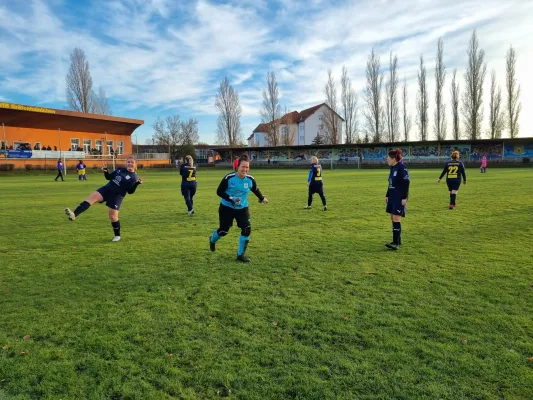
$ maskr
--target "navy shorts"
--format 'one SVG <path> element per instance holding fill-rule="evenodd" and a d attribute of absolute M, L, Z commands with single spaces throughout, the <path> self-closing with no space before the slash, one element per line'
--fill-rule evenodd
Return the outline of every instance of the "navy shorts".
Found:
<path fill-rule="evenodd" d="M 323 194 L 323 183 L 321 182 L 311 182 L 309 186 L 309 190 L 310 194 L 318 193 L 319 194 Z"/>
<path fill-rule="evenodd" d="M 196 191 L 196 185 L 194 186 L 190 186 L 182 185 L 181 188 L 182 197 L 191 198 L 195 195 Z"/>
<path fill-rule="evenodd" d="M 398 215 L 402 217 L 405 217 L 406 213 L 406 206 L 401 205 L 401 199 L 393 199 L 389 198 L 389 200 L 386 206 L 386 212 L 393 215 Z"/>
<path fill-rule="evenodd" d="M 101 203 L 105 202 L 106 206 L 112 209 L 116 210 L 120 210 L 120 207 L 122 202 L 124 198 L 125 197 L 103 186 L 96 190 L 103 196 L 103 200 Z"/>
<path fill-rule="evenodd" d="M 461 180 L 457 180 L 453 179 L 455 180 L 448 180 L 446 181 L 448 188 L 449 191 L 455 190 L 459 190 L 461 184 Z"/>

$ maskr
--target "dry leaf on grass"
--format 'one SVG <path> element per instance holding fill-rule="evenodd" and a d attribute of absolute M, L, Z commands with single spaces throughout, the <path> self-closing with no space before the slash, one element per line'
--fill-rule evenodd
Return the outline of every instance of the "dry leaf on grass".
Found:
<path fill-rule="evenodd" d="M 31 337 L 32 336 L 28 334 L 28 335 L 23 336 L 23 339 L 26 340 L 30 339 Z"/>

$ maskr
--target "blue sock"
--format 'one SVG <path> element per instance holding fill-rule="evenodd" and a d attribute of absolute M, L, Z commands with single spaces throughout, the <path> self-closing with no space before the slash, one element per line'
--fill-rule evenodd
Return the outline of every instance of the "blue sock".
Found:
<path fill-rule="evenodd" d="M 247 236 L 243 236 L 241 235 L 239 239 L 239 244 L 238 255 L 240 255 L 244 254 L 245 251 L 249 240 L 249 237 Z"/>
<path fill-rule="evenodd" d="M 211 243 L 215 243 L 222 237 L 218 234 L 218 230 L 214 230 L 216 231 L 211 235 L 210 239 Z"/>

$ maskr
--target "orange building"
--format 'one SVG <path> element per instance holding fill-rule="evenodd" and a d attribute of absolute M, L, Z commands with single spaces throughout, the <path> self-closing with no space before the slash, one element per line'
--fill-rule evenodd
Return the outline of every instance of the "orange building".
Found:
<path fill-rule="evenodd" d="M 132 151 L 132 145 L 131 136 L 134 130 L 144 123 L 145 121 L 104 115 L 82 113 L 70 111 L 0 102 L 0 123 L 2 127 L 0 134 L 0 148 L 16 150 L 29 147 L 35 151 L 32 159 L 41 158 L 42 150 L 49 149 L 64 152 L 73 152 L 73 158 L 80 155 L 82 150 L 85 154 L 122 155 L 130 155 Z"/>

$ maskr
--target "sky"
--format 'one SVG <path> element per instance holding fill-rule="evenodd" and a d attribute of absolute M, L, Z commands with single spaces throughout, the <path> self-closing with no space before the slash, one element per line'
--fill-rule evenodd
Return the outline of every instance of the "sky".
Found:
<path fill-rule="evenodd" d="M 67 0 L 0 0 L 0 101 L 62 109 L 66 108 L 65 79 L 69 66 L 69 54 L 77 47 L 84 51 L 88 60 L 95 89 L 104 88 L 114 115 L 145 120 L 145 124 L 135 131 L 133 140 L 143 144 L 150 140 L 153 132 L 151 126 L 156 117 L 177 114 L 183 119 L 194 118 L 199 121 L 200 141 L 215 144 L 217 112 L 214 105 L 220 81 L 226 76 L 241 98 L 243 135 L 246 139 L 261 121 L 260 111 L 267 73 L 274 70 L 280 88 L 282 108 L 299 111 L 323 102 L 328 69 L 332 70 L 340 94 L 340 75 L 344 64 L 359 96 L 358 107 L 365 107 L 361 93 L 364 87 L 366 61 L 372 49 L 380 56 L 382 68 L 387 71 L 390 53 L 398 55 L 398 76 L 408 84 L 410 113 L 415 120 L 416 80 L 420 54 L 425 58 L 432 117 L 435 89 L 434 72 L 437 40 L 443 38 L 446 72 L 444 99 L 448 124 L 447 136 L 451 137 L 450 83 L 454 68 L 463 92 L 468 42 L 475 28 L 487 63 L 487 75 L 485 79 L 483 138 L 488 128 L 490 74 L 494 69 L 505 102 L 505 55 L 511 44 L 517 53 L 517 78 L 521 88 L 520 138 L 533 136 L 533 83 L 528 67 L 533 64 L 533 32 L 530 19 L 533 14 L 533 1 L 527 0 L 348 0 L 344 1 L 242 0 L 225 1 L 127 0 L 92 0 L 83 2 Z M 409 139 L 416 139 L 417 128 L 414 123 Z M 431 117 L 429 138 L 435 136 Z"/>

